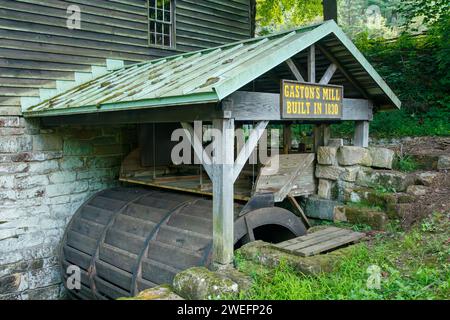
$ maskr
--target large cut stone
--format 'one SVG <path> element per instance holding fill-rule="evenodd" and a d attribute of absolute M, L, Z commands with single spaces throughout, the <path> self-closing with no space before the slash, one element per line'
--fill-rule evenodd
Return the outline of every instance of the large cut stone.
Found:
<path fill-rule="evenodd" d="M 336 165 L 337 163 L 336 154 L 338 149 L 333 147 L 319 147 L 317 153 L 317 155 L 318 163 L 322 165 Z"/>
<path fill-rule="evenodd" d="M 384 188 L 388 189 L 392 191 L 401 192 L 406 191 L 407 187 L 414 183 L 414 177 L 410 175 L 400 172 L 394 171 L 374 170 L 366 168 L 359 171 L 356 183 L 358 186 L 376 188 Z"/>
<path fill-rule="evenodd" d="M 183 298 L 173 292 L 171 287 L 170 286 L 162 285 L 163 286 L 159 286 L 145 290 L 141 292 L 135 297 L 118 299 L 119 300 L 174 300 L 183 300 Z"/>
<path fill-rule="evenodd" d="M 318 192 L 318 196 L 323 199 L 331 199 L 332 194 L 333 182 L 329 180 L 321 179 L 319 181 Z"/>
<path fill-rule="evenodd" d="M 320 179 L 324 179 L 331 180 L 335 181 L 340 179 L 340 176 L 345 173 L 345 169 L 340 167 L 335 166 L 331 166 L 317 165 L 316 168 L 316 177 Z"/>
<path fill-rule="evenodd" d="M 416 183 L 426 186 L 431 186 L 437 177 L 438 175 L 438 173 L 430 172 L 425 172 L 418 174 L 416 177 Z"/>
<path fill-rule="evenodd" d="M 328 147 L 333 147 L 338 148 L 344 146 L 344 142 L 343 139 L 339 138 L 332 138 L 328 140 Z"/>
<path fill-rule="evenodd" d="M 186 299 L 195 300 L 206 300 L 219 299 L 229 295 L 237 294 L 239 290 L 239 285 L 226 276 L 211 271 L 203 267 L 194 267 L 177 274 L 174 279 L 173 285 L 175 292 Z"/>
<path fill-rule="evenodd" d="M 360 167 L 358 166 L 348 166 L 350 167 L 345 167 L 345 172 L 341 177 L 341 179 L 347 182 L 355 182 L 357 178 L 358 173 L 360 169 Z"/>
<path fill-rule="evenodd" d="M 414 196 L 423 196 L 427 194 L 429 190 L 428 187 L 419 185 L 412 185 L 407 188 L 407 193 Z"/>
<path fill-rule="evenodd" d="M 450 156 L 446 155 L 441 155 L 438 160 L 437 169 L 440 170 L 450 170 Z"/>
<path fill-rule="evenodd" d="M 349 223 L 358 224 L 363 224 L 371 226 L 374 230 L 384 230 L 388 221 L 388 218 L 385 212 L 374 210 L 370 208 L 359 207 L 355 207 L 345 206 L 345 217 Z"/>
<path fill-rule="evenodd" d="M 308 217 L 317 219 L 330 220 L 332 221 L 334 218 L 334 208 L 339 205 L 339 202 L 325 199 L 321 199 L 315 196 L 310 196 L 312 197 L 307 198 L 305 208 L 305 213 Z"/>
<path fill-rule="evenodd" d="M 339 164 L 345 166 L 357 165 L 361 165 L 369 167 L 372 166 L 372 159 L 369 150 L 365 148 L 352 146 L 344 146 L 338 149 L 337 155 L 337 159 Z"/>
<path fill-rule="evenodd" d="M 385 148 L 369 148 L 370 155 L 372 159 L 372 167 L 383 169 L 392 169 L 394 159 L 395 155 L 395 152 L 389 149 Z"/>

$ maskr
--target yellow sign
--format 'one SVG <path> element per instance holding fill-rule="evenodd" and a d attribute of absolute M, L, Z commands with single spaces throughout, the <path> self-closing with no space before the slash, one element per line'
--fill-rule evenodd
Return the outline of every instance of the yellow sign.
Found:
<path fill-rule="evenodd" d="M 324 85 L 299 82 L 287 80 L 283 80 L 282 82 L 281 95 L 281 117 L 284 119 L 342 119 L 343 99 L 343 86 Z"/>

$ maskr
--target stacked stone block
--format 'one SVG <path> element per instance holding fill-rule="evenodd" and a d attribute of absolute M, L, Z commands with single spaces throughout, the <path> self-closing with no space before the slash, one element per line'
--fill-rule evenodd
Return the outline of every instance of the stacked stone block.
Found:
<path fill-rule="evenodd" d="M 366 187 L 373 186 L 390 175 L 393 175 L 393 187 L 400 185 L 395 180 L 397 173 L 394 174 L 377 169 L 392 169 L 392 164 L 394 160 L 394 152 L 388 149 L 382 148 L 366 148 L 350 146 L 342 146 L 338 147 L 328 146 L 326 147 L 319 147 L 317 154 L 318 164 L 316 168 L 316 176 L 319 180 L 318 194 L 320 198 L 325 199 L 343 201 L 350 196 L 352 189 L 358 186 L 362 186 Z"/>
<path fill-rule="evenodd" d="M 97 191 L 117 185 L 120 165 L 123 159 L 136 144 L 136 127 L 93 127 L 89 128 L 81 127 L 42 128 L 37 120 L 30 121 L 18 116 L 1 116 L 0 121 L 0 299 L 53 299 L 62 296 L 61 283 L 57 249 L 66 225 L 74 213 L 87 198 Z"/>

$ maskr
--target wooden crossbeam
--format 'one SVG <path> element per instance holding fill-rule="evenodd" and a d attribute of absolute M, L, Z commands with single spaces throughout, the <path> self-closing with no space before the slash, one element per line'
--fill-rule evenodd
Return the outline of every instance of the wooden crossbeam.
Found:
<path fill-rule="evenodd" d="M 328 84 L 332 78 L 335 73 L 337 69 L 337 65 L 333 63 L 327 68 L 327 69 L 323 76 L 322 77 L 319 83 L 322 84 Z"/>
<path fill-rule="evenodd" d="M 297 81 L 305 82 L 305 81 L 300 71 L 297 67 L 295 63 L 292 59 L 288 59 L 287 61 L 286 59 L 286 63 L 290 69 Z"/>
<path fill-rule="evenodd" d="M 193 128 L 190 124 L 186 122 L 181 123 L 183 129 L 187 131 L 186 137 L 190 142 L 198 159 L 200 160 L 204 168 L 211 180 L 213 179 L 213 171 L 212 162 L 208 154 L 204 150 L 201 137 L 198 137 Z"/>
<path fill-rule="evenodd" d="M 234 165 L 233 182 L 235 182 L 253 151 L 255 149 L 269 122 L 270 121 L 259 121 L 256 126 L 251 132 L 248 140 L 242 148 L 239 153 L 237 157 Z"/>

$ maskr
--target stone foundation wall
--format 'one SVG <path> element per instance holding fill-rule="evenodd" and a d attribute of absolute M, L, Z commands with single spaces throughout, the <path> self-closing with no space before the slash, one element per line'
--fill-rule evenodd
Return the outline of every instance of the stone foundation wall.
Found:
<path fill-rule="evenodd" d="M 120 165 L 123 159 L 136 144 L 137 136 L 135 127 L 92 127 L 88 128 L 78 127 L 49 129 L 41 127 L 36 120 L 30 121 L 18 116 L 1 116 L 0 121 L 0 299 L 57 299 L 63 295 L 58 264 L 57 249 L 66 225 L 79 206 L 95 192 L 117 185 Z"/>
<path fill-rule="evenodd" d="M 353 195 L 353 190 L 357 187 L 377 187 L 377 185 L 387 185 L 380 180 L 391 179 L 392 188 L 398 191 L 404 191 L 405 186 L 402 186 L 402 181 L 397 181 L 395 176 L 387 170 L 391 170 L 394 159 L 395 153 L 389 149 L 381 148 L 365 148 L 349 146 L 331 147 L 319 147 L 317 154 L 317 158 L 318 164 L 316 168 L 316 176 L 319 180 L 318 196 L 323 199 L 335 200 L 343 202 L 352 200 Z"/>

